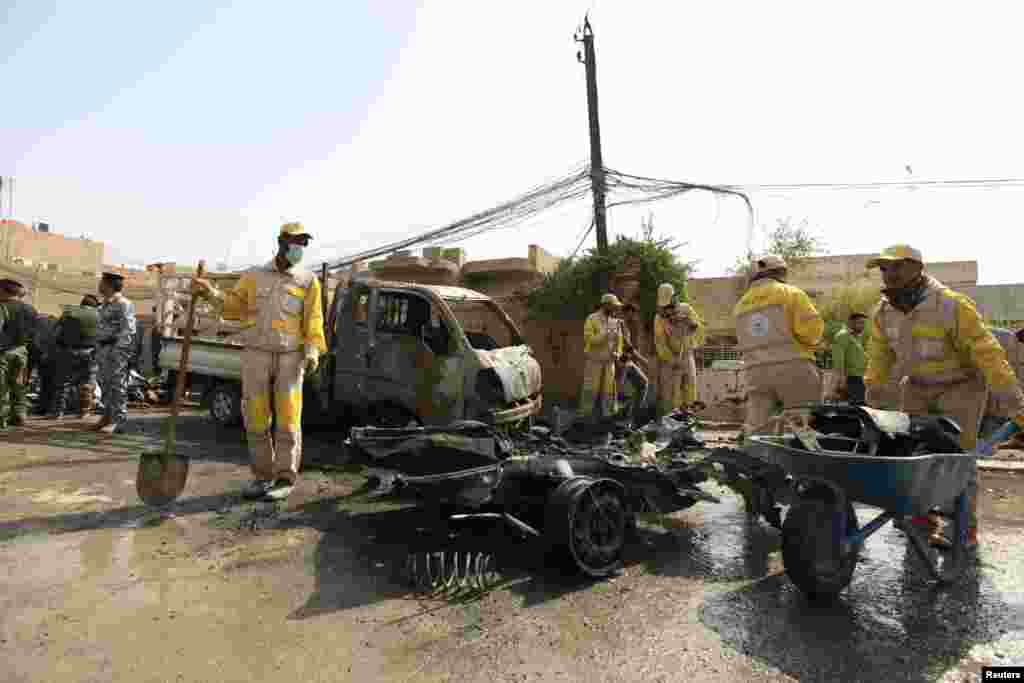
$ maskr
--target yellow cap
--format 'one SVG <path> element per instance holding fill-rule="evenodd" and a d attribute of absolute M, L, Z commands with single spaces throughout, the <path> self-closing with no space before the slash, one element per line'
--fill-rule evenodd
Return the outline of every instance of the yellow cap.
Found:
<path fill-rule="evenodd" d="M 873 268 L 877 267 L 882 263 L 909 260 L 923 264 L 923 259 L 920 251 L 908 245 L 895 245 L 885 249 L 876 257 L 869 260 L 867 264 L 867 268 Z"/>
<path fill-rule="evenodd" d="M 622 307 L 622 304 L 616 295 L 612 293 L 607 293 L 602 296 L 601 301 L 601 305 L 610 305 L 618 307 Z"/>
<path fill-rule="evenodd" d="M 312 237 L 305 229 L 301 222 L 290 222 L 282 225 L 280 229 L 279 236 L 304 236 L 312 240 Z"/>
<path fill-rule="evenodd" d="M 759 275 L 769 271 L 781 269 L 787 269 L 787 265 L 784 259 L 779 256 L 771 254 L 767 254 L 758 257 L 753 260 L 753 275 Z"/>
<path fill-rule="evenodd" d="M 661 308 L 672 303 L 673 298 L 675 294 L 675 287 L 670 283 L 664 283 L 659 286 L 657 292 L 657 307 Z"/>

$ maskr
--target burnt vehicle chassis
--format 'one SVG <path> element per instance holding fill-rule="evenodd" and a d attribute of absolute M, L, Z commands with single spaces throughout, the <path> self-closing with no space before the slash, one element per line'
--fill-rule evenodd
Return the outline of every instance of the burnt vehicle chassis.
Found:
<path fill-rule="evenodd" d="M 681 457 L 639 464 L 609 446 L 575 446 L 553 436 L 545 428 L 534 428 L 515 441 L 483 423 L 466 421 L 440 427 L 391 428 L 353 427 L 348 444 L 353 455 L 371 465 L 372 495 L 391 495 L 415 500 L 437 513 L 431 520 L 442 529 L 456 528 L 467 522 L 490 520 L 517 535 L 535 538 L 545 545 L 548 554 L 586 576 L 598 578 L 608 576 L 618 571 L 626 542 L 640 512 L 669 513 L 691 507 L 702 500 L 719 501 L 698 487 L 707 480 L 710 464 L 705 458 L 692 461 Z"/>

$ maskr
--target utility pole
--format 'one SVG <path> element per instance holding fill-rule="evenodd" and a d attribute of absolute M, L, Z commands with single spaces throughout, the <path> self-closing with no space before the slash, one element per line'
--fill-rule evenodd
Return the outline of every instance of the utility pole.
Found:
<path fill-rule="evenodd" d="M 608 252 L 605 197 L 605 169 L 603 164 L 598 113 L 598 96 L 596 74 L 596 62 L 593 30 L 586 15 L 582 28 L 576 32 L 575 41 L 583 43 L 583 51 L 577 53 L 577 59 L 585 65 L 589 126 L 590 151 L 591 155 L 590 171 L 594 204 L 594 218 L 598 251 L 602 255 Z"/>

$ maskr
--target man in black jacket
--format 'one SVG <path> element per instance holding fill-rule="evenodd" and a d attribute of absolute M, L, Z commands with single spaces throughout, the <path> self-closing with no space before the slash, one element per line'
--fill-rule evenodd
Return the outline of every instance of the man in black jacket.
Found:
<path fill-rule="evenodd" d="M 4 278 L 0 283 L 0 431 L 10 426 L 20 426 L 25 423 L 28 409 L 26 378 L 24 376 L 28 361 L 28 346 L 37 316 L 35 309 L 21 300 L 27 291 L 19 282 Z"/>
<path fill-rule="evenodd" d="M 97 369 L 95 357 L 98 298 L 88 294 L 82 301 L 78 310 L 66 311 L 59 321 L 56 338 L 57 354 L 56 385 L 48 416 L 53 419 L 63 419 L 68 403 L 68 394 L 72 389 L 78 388 L 78 417 L 86 417 L 92 408 Z"/>

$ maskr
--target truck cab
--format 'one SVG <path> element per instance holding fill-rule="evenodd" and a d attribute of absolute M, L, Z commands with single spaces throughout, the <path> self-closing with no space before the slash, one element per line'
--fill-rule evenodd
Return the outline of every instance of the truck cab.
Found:
<path fill-rule="evenodd" d="M 387 426 L 405 426 L 411 422 L 434 425 L 469 419 L 500 425 L 515 422 L 539 413 L 542 404 L 540 367 L 511 318 L 488 296 L 469 289 L 372 280 L 356 280 L 349 285 L 338 285 L 328 317 L 328 353 L 321 392 L 326 394 L 322 403 L 354 410 L 357 422 Z"/>

